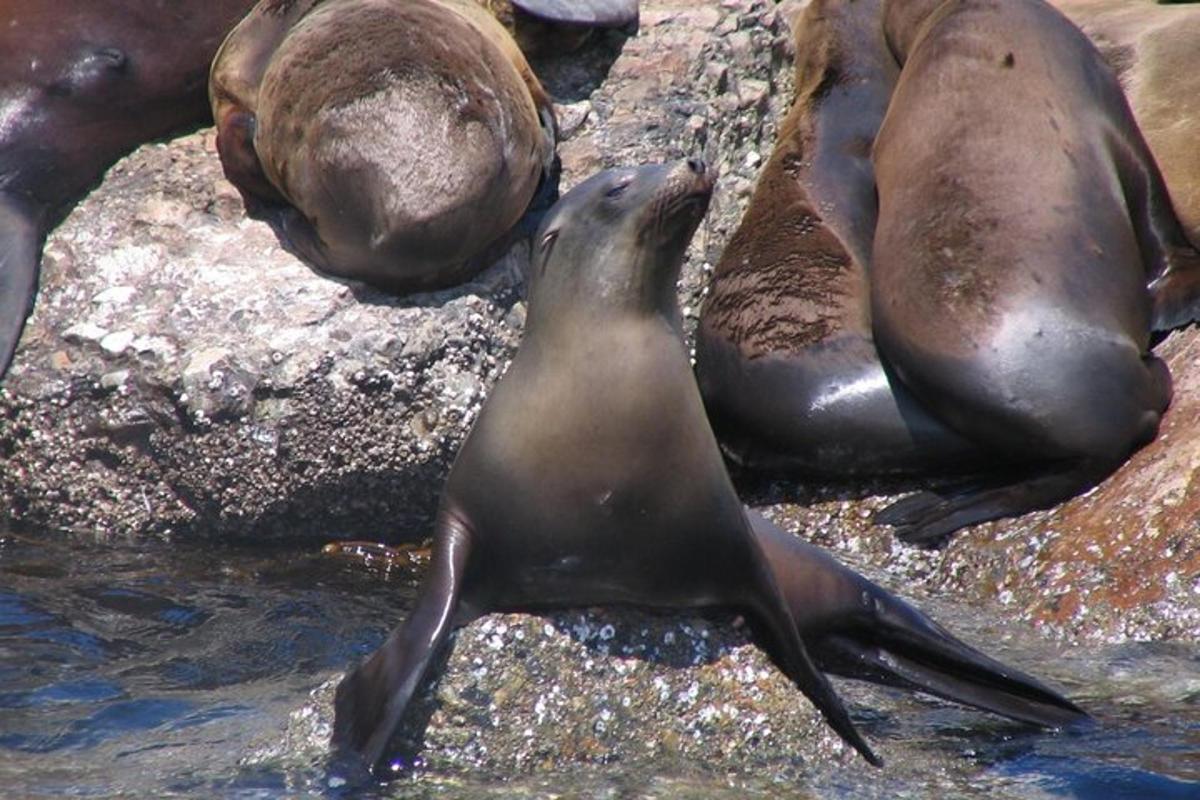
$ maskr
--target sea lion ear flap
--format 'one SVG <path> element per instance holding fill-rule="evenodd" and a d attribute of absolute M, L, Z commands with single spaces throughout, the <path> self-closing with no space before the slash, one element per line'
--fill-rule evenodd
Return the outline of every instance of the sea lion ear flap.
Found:
<path fill-rule="evenodd" d="M 585 26 L 618 28 L 638 24 L 638 0 L 513 0 L 513 6 L 523 12 L 544 22 Z"/>

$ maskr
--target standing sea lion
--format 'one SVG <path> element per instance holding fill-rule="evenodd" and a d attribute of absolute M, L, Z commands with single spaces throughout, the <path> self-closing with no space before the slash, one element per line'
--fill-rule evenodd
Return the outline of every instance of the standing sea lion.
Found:
<path fill-rule="evenodd" d="M 205 98 L 205 81 L 211 60 L 226 33 L 254 2 L 250 0 L 190 0 L 184 3 L 147 0 L 11 0 L 0 5 L 0 377 L 6 372 L 36 294 L 41 248 L 47 234 L 87 190 L 98 182 L 106 168 L 137 145 L 204 121 L 209 113 Z"/>
<path fill-rule="evenodd" d="M 870 271 L 873 332 L 880 353 L 912 393 L 943 422 L 999 459 L 1033 464 L 1037 471 L 1012 483 L 908 499 L 879 515 L 909 540 L 932 541 L 964 525 L 1052 505 L 1098 483 L 1155 434 L 1171 394 L 1168 368 L 1148 351 L 1150 333 L 1189 322 L 1200 312 L 1200 256 L 1188 243 L 1119 84 L 1085 35 L 1043 0 L 884 0 L 884 31 L 902 69 L 873 153 L 880 203 Z"/>
<path fill-rule="evenodd" d="M 796 94 L 746 213 L 716 266 L 698 327 L 696 373 L 708 413 L 725 452 L 740 465 L 763 470 L 792 469 L 827 475 L 921 472 L 963 466 L 976 449 L 929 414 L 882 365 L 872 341 L 867 270 L 876 217 L 875 179 L 869 155 L 899 70 L 883 38 L 880 0 L 814 0 L 794 22 Z"/>
<path fill-rule="evenodd" d="M 508 371 L 489 398 L 453 465 L 438 513 L 431 564 L 413 612 L 376 653 L 347 676 L 337 689 L 334 745 L 377 765 L 421 678 L 452 628 L 488 611 L 605 604 L 632 604 L 671 607 L 735 606 L 745 610 L 774 659 L 815 704 L 838 733 L 874 764 L 880 763 L 855 729 L 825 677 L 814 667 L 801 636 L 811 639 L 829 668 L 874 680 L 922 688 L 1051 726 L 1081 718 L 1083 712 L 1046 688 L 981 656 L 890 595 L 759 519 L 749 519 L 729 480 L 707 421 L 684 348 L 675 285 L 687 245 L 708 204 L 714 178 L 699 161 L 611 171 L 590 178 L 564 197 L 548 214 L 535 240 L 526 335 Z"/>

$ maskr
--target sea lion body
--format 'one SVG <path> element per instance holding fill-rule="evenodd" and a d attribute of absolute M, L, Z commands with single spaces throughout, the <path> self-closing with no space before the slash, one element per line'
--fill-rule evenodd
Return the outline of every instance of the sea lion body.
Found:
<path fill-rule="evenodd" d="M 697 376 L 724 448 L 735 460 L 758 469 L 796 469 L 824 474 L 885 473 L 933 474 L 994 473 L 943 497 L 921 494 L 878 515 L 912 540 L 933 541 L 960 526 L 1050 505 L 1100 480 L 1155 431 L 1170 394 L 1167 371 L 1148 351 L 1149 334 L 1185 323 L 1196 317 L 1200 264 L 1175 215 L 1157 168 L 1115 79 L 1086 38 L 1053 9 L 1040 2 L 828 2 L 812 2 L 797 23 L 798 95 L 745 218 L 717 268 L 697 337 Z"/>
<path fill-rule="evenodd" d="M 712 423 L 726 453 L 740 465 L 760 470 L 795 470 L 823 475 L 917 473 L 966 465 L 979 451 L 932 416 L 883 367 L 872 340 L 867 275 L 876 215 L 876 198 L 871 149 L 899 71 L 882 35 L 882 0 L 814 0 L 795 21 L 796 94 L 747 211 L 716 266 L 697 332 L 697 376 Z"/>
<path fill-rule="evenodd" d="M 922 404 L 960 434 L 1003 459 L 1040 465 L 1044 471 L 1009 485 L 973 491 L 946 501 L 904 506 L 880 518 L 902 526 L 907 537 L 928 542 L 964 524 L 1054 504 L 1094 484 L 1154 436 L 1171 394 L 1168 370 L 1148 349 L 1151 330 L 1170 328 L 1196 317 L 1200 259 L 1184 238 L 1157 169 L 1116 80 L 1083 33 L 1041 0 L 889 2 L 884 3 L 884 33 L 903 67 L 875 145 L 874 163 L 880 203 L 872 256 L 870 287 L 874 338 L 881 355 Z"/>
<path fill-rule="evenodd" d="M 1200 8 L 1195 2 L 1169 4 L 1145 0 L 1052 0 L 1054 6 L 1064 13 L 1092 39 L 1121 82 L 1139 126 L 1162 173 L 1176 213 L 1192 245 L 1200 248 L 1200 147 L 1196 146 L 1197 122 L 1200 118 Z"/>
<path fill-rule="evenodd" d="M 490 14 L 469 0 L 263 0 L 227 40 L 213 64 L 210 93 L 218 130 L 218 146 L 227 176 L 241 190 L 249 208 L 273 216 L 286 242 L 304 259 L 322 271 L 400 292 L 442 287 L 460 282 L 484 265 L 479 257 L 521 218 L 555 155 L 552 105 L 513 40 Z"/>
<path fill-rule="evenodd" d="M 6 371 L 35 295 L 41 247 L 47 233 L 116 160 L 137 145 L 204 121 L 209 114 L 205 98 L 205 81 L 211 61 L 225 34 L 252 4 L 252 0 L 219 0 L 163 3 L 159 0 L 15 0 L 5 3 L 0 14 L 0 212 L 0 377 Z"/>
<path fill-rule="evenodd" d="M 535 240 L 525 338 L 510 368 L 489 397 L 456 459 L 439 508 L 431 565 L 412 614 L 376 653 L 347 675 L 337 689 L 334 745 L 375 768 L 415 689 L 452 627 L 487 611 L 606 604 L 631 604 L 681 608 L 732 606 L 746 612 L 775 661 L 815 703 L 838 733 L 874 763 L 878 763 L 808 653 L 799 633 L 804 630 L 831 664 L 853 675 L 955 693 L 931 678 L 945 669 L 977 684 L 989 698 L 975 703 L 1042 723 L 1061 724 L 1083 716 L 1073 705 L 1021 674 L 984 667 L 970 648 L 913 619 L 926 619 L 878 588 L 745 512 L 729 480 L 690 371 L 674 288 L 686 246 L 707 205 L 713 178 L 700 162 L 604 172 L 575 188 L 550 211 Z M 923 664 L 904 676 L 887 670 L 894 644 Z"/>

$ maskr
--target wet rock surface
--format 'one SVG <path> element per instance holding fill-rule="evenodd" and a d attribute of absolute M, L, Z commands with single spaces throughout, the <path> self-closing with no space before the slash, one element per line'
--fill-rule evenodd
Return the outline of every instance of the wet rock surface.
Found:
<path fill-rule="evenodd" d="M 0 514 L 12 524 L 133 536 L 421 540 L 455 451 L 518 343 L 524 317 L 521 276 L 528 256 L 521 244 L 466 287 L 401 299 L 319 276 L 281 249 L 267 225 L 245 219 L 237 193 L 223 180 L 209 130 L 145 147 L 116 166 L 47 243 L 39 301 L 0 397 Z M 433 767 L 535 771 L 557 763 L 676 758 L 711 766 L 853 759 L 735 621 L 590 610 L 543 617 L 493 615 L 464 628 L 413 735 L 426 742 L 420 757 Z M 786 527 L 837 552 L 849 564 L 910 598 L 970 604 L 1008 624 L 1074 639 L 1195 639 L 1200 633 L 1200 333 L 1177 331 L 1157 348 L 1175 373 L 1176 397 L 1159 437 L 1098 489 L 1055 510 L 971 528 L 937 552 L 908 548 L 869 522 L 870 515 L 911 485 L 741 481 L 748 497 Z M 789 18 L 800 2 L 649 0 L 636 38 L 606 33 L 584 53 L 534 62 L 560 107 L 564 190 L 601 167 L 702 155 L 723 174 L 708 216 L 694 242 L 679 288 L 686 321 L 694 325 L 707 271 L 736 225 L 791 94 Z M 902 698 L 856 686 L 845 694 L 861 720 Z"/>

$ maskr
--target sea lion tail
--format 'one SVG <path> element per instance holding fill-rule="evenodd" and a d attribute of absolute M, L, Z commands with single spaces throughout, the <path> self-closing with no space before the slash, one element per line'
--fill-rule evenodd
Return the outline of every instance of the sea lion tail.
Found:
<path fill-rule="evenodd" d="M 442 514 L 429 568 L 414 609 L 406 621 L 392 631 L 385 643 L 365 661 L 344 677 L 336 691 L 332 745 L 337 755 L 361 761 L 371 771 L 376 771 L 392 736 L 429 666 L 444 645 L 453 626 L 471 541 L 470 531 L 451 515 Z"/>
<path fill-rule="evenodd" d="M 0 200 L 0 379 L 4 376 L 11 362 L 37 291 L 41 248 L 45 235 L 38 216 L 24 204 L 9 196 L 2 196 Z"/>
<path fill-rule="evenodd" d="M 989 657 L 954 637 L 930 617 L 839 563 L 823 551 L 783 531 L 751 511 L 751 525 L 789 605 L 803 642 L 823 672 L 930 694 L 1020 721 L 1055 729 L 1088 719 L 1085 711 L 1039 681 Z"/>

